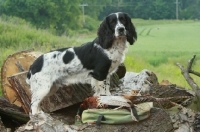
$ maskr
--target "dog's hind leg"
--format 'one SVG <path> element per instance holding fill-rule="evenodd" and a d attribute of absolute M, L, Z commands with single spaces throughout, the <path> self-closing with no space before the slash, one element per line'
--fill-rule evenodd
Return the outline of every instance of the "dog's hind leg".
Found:
<path fill-rule="evenodd" d="M 42 113 L 43 111 L 42 112 L 41 107 L 40 105 L 42 101 L 43 101 L 45 97 L 47 97 L 50 91 L 52 84 L 51 85 L 50 81 L 44 81 L 44 79 L 41 81 L 37 81 L 37 84 L 36 82 L 32 83 L 31 84 L 31 90 L 32 94 L 31 105 L 32 115 L 34 115 L 38 113 Z"/>

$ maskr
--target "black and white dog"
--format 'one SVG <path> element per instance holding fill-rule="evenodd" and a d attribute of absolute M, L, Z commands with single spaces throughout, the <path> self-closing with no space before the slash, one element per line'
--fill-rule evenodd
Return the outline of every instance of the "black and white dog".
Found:
<path fill-rule="evenodd" d="M 94 89 L 96 95 L 110 95 L 109 86 L 110 88 L 110 75 L 116 71 L 120 63 L 124 62 L 125 56 L 125 52 L 128 46 L 127 41 L 132 45 L 137 39 L 137 34 L 134 26 L 130 18 L 127 14 L 120 12 L 114 13 L 107 16 L 101 24 L 98 30 L 98 37 L 91 42 L 86 43 L 79 47 L 76 47 L 60 49 L 44 54 L 37 59 L 30 67 L 28 72 L 26 81 L 30 86 L 32 94 L 31 107 L 32 113 L 33 115 L 42 112 L 40 105 L 41 101 L 46 97 L 56 92 L 59 87 L 62 87 L 63 84 L 67 85 L 75 83 L 90 83 Z"/>

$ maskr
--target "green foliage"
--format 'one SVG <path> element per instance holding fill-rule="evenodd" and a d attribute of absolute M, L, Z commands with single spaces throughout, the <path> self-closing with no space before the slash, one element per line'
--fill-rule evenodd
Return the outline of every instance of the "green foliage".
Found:
<path fill-rule="evenodd" d="M 51 0 L 23 0 L 13 0 L 15 1 L 7 0 L 2 0 L 4 1 L 0 3 L 2 8 L 0 11 L 1 15 L 3 13 L 10 16 L 16 16 L 22 18 L 36 26 L 37 28 L 46 29 L 50 29 L 54 31 L 57 35 L 59 35 L 64 34 L 62 33 L 68 34 L 72 31 L 70 30 L 78 29 L 80 26 L 80 24 L 75 22 L 79 18 L 80 12 L 81 14 L 78 4 L 79 6 L 79 1 L 77 0 L 69 1 L 71 0 L 61 0 L 57 1 Z"/>
<path fill-rule="evenodd" d="M 99 26 L 100 22 L 88 16 L 87 15 L 85 19 L 86 21 L 85 25 L 84 23 L 84 28 L 88 29 L 90 31 L 97 31 L 97 29 Z"/>
<path fill-rule="evenodd" d="M 176 17 L 176 0 L 112 0 L 112 3 L 109 5 L 104 7 L 104 9 L 99 16 L 100 19 L 113 12 L 117 12 L 120 11 L 128 13 L 132 18 L 140 18 L 148 20 L 149 19 L 159 20 L 162 19 L 175 19 Z M 200 7 L 199 9 L 200 4 L 200 0 L 179 0 L 179 11 L 178 9 L 179 15 L 179 19 L 200 19 Z"/>
<path fill-rule="evenodd" d="M 88 4 L 88 6 L 85 6 L 85 14 L 95 19 L 97 19 L 100 13 L 103 9 L 105 5 L 109 4 L 113 1 L 111 0 L 81 0 L 81 2 L 79 3 L 84 4 Z"/>
<path fill-rule="evenodd" d="M 112 6 L 106 6 L 103 12 L 101 12 L 100 16 L 101 20 L 104 15 L 105 17 L 105 14 L 108 14 L 112 12 L 121 11 L 128 13 L 131 17 L 137 18 L 150 19 L 174 19 L 175 17 L 175 7 L 174 0 L 136 0 L 132 1 L 134 0 L 113 0 L 112 2 Z"/>
<path fill-rule="evenodd" d="M 200 19 L 200 7 L 199 9 L 200 5 L 200 0 L 192 0 L 194 1 L 186 0 L 181 0 L 179 1 L 180 3 L 179 5 L 180 9 L 179 11 L 180 15 L 180 19 Z"/>

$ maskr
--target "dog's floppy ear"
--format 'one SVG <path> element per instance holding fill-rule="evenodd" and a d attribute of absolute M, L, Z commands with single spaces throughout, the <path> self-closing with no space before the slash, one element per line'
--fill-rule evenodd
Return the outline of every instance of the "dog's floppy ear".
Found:
<path fill-rule="evenodd" d="M 97 35 L 98 35 L 99 40 L 99 44 L 102 48 L 107 49 L 111 47 L 112 46 L 113 38 L 113 32 L 110 27 L 108 21 L 108 17 L 106 17 L 100 25 L 98 29 Z"/>
<path fill-rule="evenodd" d="M 126 21 L 127 22 L 125 26 L 125 27 L 127 31 L 127 36 L 126 34 L 127 37 L 127 41 L 132 45 L 137 39 L 137 33 L 133 24 L 131 21 L 131 18 L 126 14 L 125 13 Z"/>

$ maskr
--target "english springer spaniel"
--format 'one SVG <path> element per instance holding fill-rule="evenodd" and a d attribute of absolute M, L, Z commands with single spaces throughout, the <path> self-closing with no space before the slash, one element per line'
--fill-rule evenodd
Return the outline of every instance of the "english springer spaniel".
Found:
<path fill-rule="evenodd" d="M 29 85 L 32 93 L 31 108 L 33 115 L 42 112 L 40 104 L 44 98 L 56 92 L 58 88 L 62 87 L 63 84 L 67 85 L 75 83 L 90 83 L 94 89 L 96 95 L 111 95 L 109 90 L 110 84 L 110 75 L 114 73 L 117 69 L 120 64 L 124 61 L 125 57 L 125 52 L 128 46 L 127 41 L 132 45 L 137 39 L 137 34 L 134 26 L 130 18 L 127 14 L 120 12 L 111 14 L 105 18 L 103 22 L 101 23 L 97 33 L 98 37 L 91 42 L 86 43 L 79 47 L 66 48 L 60 49 L 44 54 L 37 59 L 30 67 L 28 72 L 26 81 Z"/>

